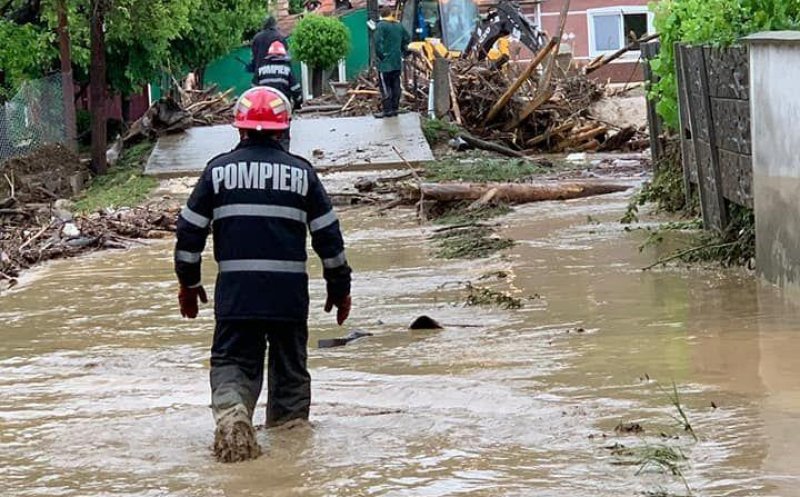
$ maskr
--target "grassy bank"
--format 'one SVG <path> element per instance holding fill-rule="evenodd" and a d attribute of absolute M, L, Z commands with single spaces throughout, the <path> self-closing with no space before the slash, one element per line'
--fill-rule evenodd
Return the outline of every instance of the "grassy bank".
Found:
<path fill-rule="evenodd" d="M 150 141 L 131 146 L 123 151 L 117 163 L 109 169 L 107 174 L 93 178 L 89 187 L 76 201 L 75 207 L 77 211 L 82 213 L 91 212 L 107 208 L 136 206 L 145 201 L 150 193 L 157 186 L 157 179 L 143 175 L 144 166 L 154 146 Z"/>

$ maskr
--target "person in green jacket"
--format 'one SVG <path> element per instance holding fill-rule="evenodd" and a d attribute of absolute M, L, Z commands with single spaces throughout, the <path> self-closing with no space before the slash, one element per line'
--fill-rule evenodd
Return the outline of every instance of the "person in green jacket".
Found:
<path fill-rule="evenodd" d="M 384 7 L 381 12 L 381 19 L 376 28 L 375 39 L 375 51 L 377 62 L 377 68 L 379 72 L 383 111 L 374 115 L 377 118 L 390 117 L 398 115 L 401 92 L 401 75 L 402 61 L 410 40 L 410 36 L 402 25 L 393 16 L 392 7 Z"/>

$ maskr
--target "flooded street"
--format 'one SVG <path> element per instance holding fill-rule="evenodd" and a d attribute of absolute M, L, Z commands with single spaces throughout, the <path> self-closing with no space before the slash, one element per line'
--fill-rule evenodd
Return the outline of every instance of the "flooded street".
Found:
<path fill-rule="evenodd" d="M 627 231 L 618 222 L 628 202 L 624 194 L 569 202 L 526 205 L 501 220 L 504 234 L 519 241 L 517 246 L 494 258 L 478 261 L 438 261 L 431 258 L 421 230 L 410 216 L 391 211 L 380 219 L 352 209 L 341 214 L 354 273 L 354 308 L 348 326 L 376 334 L 340 349 L 316 349 L 316 340 L 346 335 L 321 309 L 325 294 L 318 260 L 311 264 L 312 425 L 258 432 L 265 456 L 247 463 L 226 466 L 213 462 L 208 360 L 213 326 L 212 308 L 205 307 L 196 321 L 181 320 L 177 307 L 171 240 L 126 252 L 110 252 L 51 264 L 29 273 L 18 289 L 0 300 L 0 495 L 17 496 L 567 496 L 685 495 L 688 491 L 679 477 L 644 471 L 610 448 L 617 444 L 633 447 L 664 444 L 681 449 L 688 459 L 682 471 L 694 496 L 800 496 L 800 361 L 799 313 L 789 297 L 740 271 L 667 270 L 641 271 L 657 254 L 637 250 L 647 234 Z M 503 289 L 525 300 L 520 311 L 466 306 L 462 281 Z M 671 417 L 678 414 L 668 397 L 674 381 L 699 442 L 695 442 Z M 439 331 L 407 331 L 408 323 L 423 313 L 451 326 Z M 638 434 L 615 433 L 618 423 L 638 422 L 645 430 Z M 206 289 L 211 287 L 216 266 L 204 264 Z M 262 395 L 254 422 L 264 424 L 264 399 Z M 503 270 L 508 278 L 477 280 L 483 275 Z"/>

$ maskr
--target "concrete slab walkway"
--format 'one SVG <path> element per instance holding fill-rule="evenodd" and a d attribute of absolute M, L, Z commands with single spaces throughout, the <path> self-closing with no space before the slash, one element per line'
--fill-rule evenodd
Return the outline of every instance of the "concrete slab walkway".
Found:
<path fill-rule="evenodd" d="M 346 118 L 319 118 L 297 119 L 292 124 L 292 152 L 308 159 L 316 168 L 340 170 L 378 169 L 403 167 L 403 162 L 391 147 L 395 147 L 410 164 L 418 164 L 433 160 L 433 155 L 421 129 L 421 122 L 418 114 L 410 113 L 393 118 L 378 120 L 371 116 Z M 232 149 L 238 141 L 238 133 L 231 125 L 193 128 L 184 133 L 162 137 L 158 142 L 146 165 L 145 174 L 161 177 L 173 177 L 199 174 L 211 158 Z"/>

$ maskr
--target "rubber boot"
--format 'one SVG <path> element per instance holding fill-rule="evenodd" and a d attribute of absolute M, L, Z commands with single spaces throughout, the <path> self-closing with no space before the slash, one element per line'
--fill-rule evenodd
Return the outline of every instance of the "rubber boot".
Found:
<path fill-rule="evenodd" d="M 214 455 L 219 462 L 230 463 L 245 461 L 259 457 L 262 452 L 256 438 L 255 430 L 252 425 L 251 414 L 242 403 L 215 413 L 214 414 L 216 425 L 214 445 Z"/>

